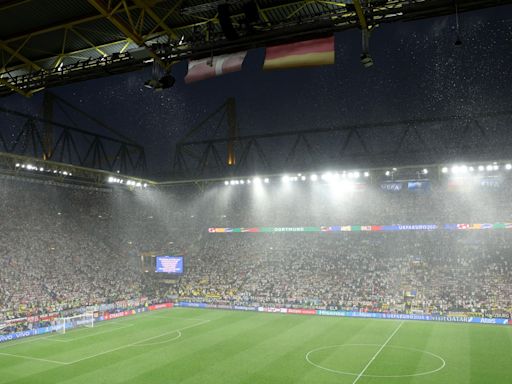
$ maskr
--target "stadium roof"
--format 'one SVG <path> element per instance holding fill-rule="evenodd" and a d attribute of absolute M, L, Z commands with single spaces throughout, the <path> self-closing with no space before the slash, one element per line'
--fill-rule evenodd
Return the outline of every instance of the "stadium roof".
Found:
<path fill-rule="evenodd" d="M 454 0 L 311 0 L 293 1 L 273 0 L 221 1 L 182 0 L 8 0 L 0 2 L 0 97 L 16 92 L 28 96 L 45 88 L 139 69 L 155 60 L 165 68 L 185 58 L 205 56 L 304 38 L 351 28 L 371 29 L 382 23 L 412 20 L 455 13 Z M 458 2 L 458 11 L 461 12 L 512 3 L 512 0 L 467 0 Z"/>

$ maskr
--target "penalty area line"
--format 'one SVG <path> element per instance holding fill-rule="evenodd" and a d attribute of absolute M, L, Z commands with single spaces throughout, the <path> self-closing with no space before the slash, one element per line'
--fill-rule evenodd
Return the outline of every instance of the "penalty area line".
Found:
<path fill-rule="evenodd" d="M 69 362 L 63 364 L 69 365 L 73 364 L 90 359 L 95 357 L 100 356 L 130 347 L 144 346 L 146 345 L 141 345 L 149 341 L 174 333 L 178 333 L 181 338 L 181 331 L 187 329 L 199 326 L 207 323 L 212 320 L 204 320 L 200 322 L 200 323 L 177 329 L 144 339 L 112 349 L 105 351 L 89 356 Z M 151 345 L 149 342 L 147 345 Z"/>
<path fill-rule="evenodd" d="M 0 352 L 0 355 L 8 356 L 12 357 L 21 358 L 29 360 L 38 361 L 48 363 L 52 363 L 62 365 L 67 365 L 68 363 L 60 361 L 46 359 L 33 357 L 21 355 L 12 354 L 8 353 Z"/>
<path fill-rule="evenodd" d="M 402 321 L 385 342 L 374 355 L 355 379 L 352 384 L 356 384 L 376 358 L 381 352 L 389 342 L 403 325 L 404 321 Z"/>

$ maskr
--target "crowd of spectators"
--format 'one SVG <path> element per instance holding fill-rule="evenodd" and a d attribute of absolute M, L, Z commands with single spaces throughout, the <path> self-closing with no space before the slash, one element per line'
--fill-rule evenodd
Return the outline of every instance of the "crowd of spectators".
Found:
<path fill-rule="evenodd" d="M 434 313 L 438 314 L 461 313 L 486 316 L 510 316 L 512 309 L 512 235 L 505 232 L 472 233 L 457 231 L 441 233 L 437 231 L 420 233 L 327 233 L 249 234 L 245 233 L 211 234 L 204 242 L 199 258 L 190 258 L 187 274 L 182 278 L 179 287 L 179 296 L 184 300 L 219 302 L 230 304 L 274 305 L 371 311 Z"/>
<path fill-rule="evenodd" d="M 511 315 L 512 309 L 512 235 L 509 230 L 465 231 L 432 231 L 389 233 L 354 233 L 208 234 L 208 227 L 299 226 L 332 225 L 429 224 L 487 222 L 512 222 L 512 209 L 507 192 L 509 188 L 460 190 L 450 185 L 435 186 L 430 191 L 393 193 L 370 187 L 347 190 L 325 185 L 292 190 L 276 186 L 255 194 L 252 189 L 218 186 L 201 193 L 191 187 L 179 189 L 130 191 L 30 182 L 24 179 L 0 179 L 0 320 L 66 310 L 73 308 L 145 297 L 200 301 L 404 312 L 417 311 L 432 313 L 477 313 L 487 316 Z M 161 279 L 143 264 L 139 256 L 145 252 L 166 252 L 176 248 L 186 257 L 185 275 L 174 279 Z"/>

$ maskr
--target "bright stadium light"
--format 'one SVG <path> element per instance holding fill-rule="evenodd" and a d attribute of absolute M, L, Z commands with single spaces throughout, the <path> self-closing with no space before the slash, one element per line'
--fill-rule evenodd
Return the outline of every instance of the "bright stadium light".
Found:
<path fill-rule="evenodd" d="M 322 174 L 321 179 L 325 181 L 329 181 L 330 180 L 332 176 L 330 172 L 325 172 L 327 173 Z"/>
<path fill-rule="evenodd" d="M 230 185 L 235 185 L 235 180 L 231 180 L 230 183 Z"/>
<path fill-rule="evenodd" d="M 247 184 L 251 184 L 251 180 L 249 178 L 246 182 Z"/>
<path fill-rule="evenodd" d="M 225 180 L 227 181 L 224 181 L 224 185 L 228 186 L 229 185 L 229 181 Z"/>
<path fill-rule="evenodd" d="M 310 177 L 310 180 L 313 181 L 313 182 L 318 180 L 318 176 L 316 174 L 312 174 Z"/>
<path fill-rule="evenodd" d="M 486 168 L 482 165 L 479 165 L 478 168 L 479 171 L 484 171 L 485 169 Z"/>
<path fill-rule="evenodd" d="M 290 181 L 290 180 L 289 176 L 285 175 L 282 177 L 282 182 L 286 183 Z"/>
<path fill-rule="evenodd" d="M 487 165 L 486 170 L 488 171 L 492 171 L 493 169 L 493 165 Z"/>
<path fill-rule="evenodd" d="M 264 183 L 268 184 L 269 182 L 269 178 L 265 178 L 264 181 Z"/>
<path fill-rule="evenodd" d="M 422 174 L 426 175 L 427 173 L 428 175 L 428 169 L 424 168 L 422 171 Z"/>
<path fill-rule="evenodd" d="M 302 175 L 303 176 L 300 176 L 301 181 L 305 181 L 306 180 L 306 176 Z"/>
<path fill-rule="evenodd" d="M 499 166 L 496 164 L 493 165 L 493 170 L 497 171 L 498 169 L 499 171 Z"/>
<path fill-rule="evenodd" d="M 239 182 L 242 186 L 243 184 L 244 186 L 245 182 L 244 180 L 240 180 Z"/>
<path fill-rule="evenodd" d="M 356 171 L 355 173 L 354 171 L 354 177 L 357 178 L 355 179 L 360 178 L 360 172 Z"/>
<path fill-rule="evenodd" d="M 505 165 L 505 169 L 507 170 L 511 170 L 512 168 L 512 164 L 508 163 Z"/>
<path fill-rule="evenodd" d="M 385 174 L 386 176 L 390 176 L 390 171 L 386 171 Z"/>
<path fill-rule="evenodd" d="M 469 172 L 473 172 L 474 171 L 474 167 L 472 166 L 471 166 L 468 168 Z"/>
<path fill-rule="evenodd" d="M 369 177 L 369 172 L 367 171 L 365 172 L 364 173 L 364 177 Z"/>
<path fill-rule="evenodd" d="M 254 177 L 253 179 L 253 183 L 256 184 L 261 184 L 262 181 L 260 177 Z"/>
<path fill-rule="evenodd" d="M 448 168 L 447 167 L 443 167 L 441 171 L 443 171 L 441 172 L 446 174 L 448 172 Z"/>

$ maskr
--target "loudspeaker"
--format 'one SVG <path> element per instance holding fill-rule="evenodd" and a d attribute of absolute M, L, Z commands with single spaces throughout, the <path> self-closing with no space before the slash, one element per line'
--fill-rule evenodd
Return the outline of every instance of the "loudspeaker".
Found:
<path fill-rule="evenodd" d="M 224 34 L 228 40 L 234 40 L 239 38 L 239 36 L 231 22 L 230 16 L 229 5 L 227 4 L 220 4 L 217 9 L 218 13 L 219 22 L 222 30 Z"/>

